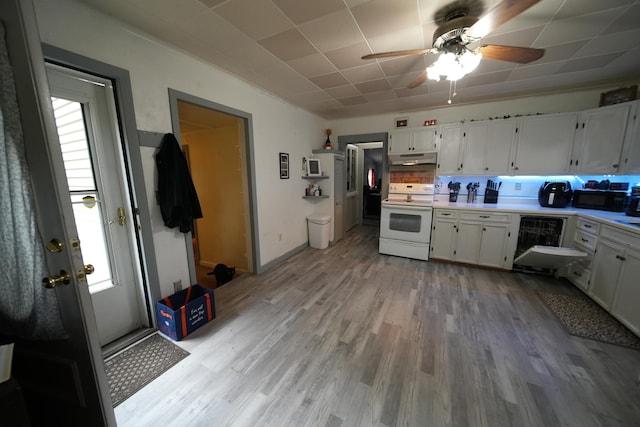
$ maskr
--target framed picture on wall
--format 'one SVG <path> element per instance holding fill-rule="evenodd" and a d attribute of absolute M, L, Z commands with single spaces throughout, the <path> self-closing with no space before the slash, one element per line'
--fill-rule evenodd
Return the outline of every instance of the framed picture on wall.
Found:
<path fill-rule="evenodd" d="M 395 118 L 395 126 L 396 128 L 407 127 L 408 125 L 408 118 L 406 117 Z"/>
<path fill-rule="evenodd" d="M 280 176 L 280 179 L 288 179 L 289 177 L 289 154 L 287 153 L 279 153 Z"/>

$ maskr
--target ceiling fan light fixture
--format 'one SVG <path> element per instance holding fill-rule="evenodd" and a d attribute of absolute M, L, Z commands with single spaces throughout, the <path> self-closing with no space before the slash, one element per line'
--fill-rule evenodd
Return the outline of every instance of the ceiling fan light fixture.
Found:
<path fill-rule="evenodd" d="M 452 52 L 445 52 L 440 55 L 436 61 L 427 68 L 427 77 L 431 80 L 439 81 L 443 77 L 447 80 L 452 81 L 456 81 L 462 78 L 467 74 L 473 71 L 479 64 L 482 58 L 481 51 L 472 51 L 465 49 L 456 53 Z"/>

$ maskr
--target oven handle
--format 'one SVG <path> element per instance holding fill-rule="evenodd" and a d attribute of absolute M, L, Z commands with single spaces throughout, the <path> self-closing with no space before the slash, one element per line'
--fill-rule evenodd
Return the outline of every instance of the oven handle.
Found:
<path fill-rule="evenodd" d="M 430 211 L 434 208 L 430 207 L 423 206 L 395 205 L 384 205 L 383 203 L 382 207 L 393 209 L 406 210 L 426 211 Z"/>

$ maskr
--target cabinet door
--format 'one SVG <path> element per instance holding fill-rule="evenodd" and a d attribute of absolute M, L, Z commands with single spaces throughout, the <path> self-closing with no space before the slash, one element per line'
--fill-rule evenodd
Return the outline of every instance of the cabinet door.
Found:
<path fill-rule="evenodd" d="M 482 121 L 484 122 L 476 122 L 467 124 L 464 129 L 462 170 L 465 175 L 483 175 L 487 173 L 485 160 L 487 153 L 486 149 L 489 137 L 489 132 L 490 122 Z"/>
<path fill-rule="evenodd" d="M 625 154 L 622 163 L 623 172 L 629 175 L 640 174 L 640 119 L 636 112 L 629 120 L 628 126 L 631 126 L 627 133 L 627 138 L 625 144 Z"/>
<path fill-rule="evenodd" d="M 490 135 L 487 142 L 485 156 L 485 174 L 494 175 L 508 174 L 510 167 L 512 148 L 515 141 L 517 120 L 513 119 L 507 119 L 503 120 L 493 120 L 490 127 Z"/>
<path fill-rule="evenodd" d="M 640 311 L 638 305 L 640 298 L 640 282 L 637 277 L 640 270 L 640 251 L 627 249 L 623 257 L 619 280 L 614 303 L 611 312 L 636 334 L 640 334 Z"/>
<path fill-rule="evenodd" d="M 578 140 L 580 155 L 574 162 L 579 173 L 602 174 L 617 173 L 619 165 L 621 153 L 631 106 L 630 102 L 617 105 L 582 112 L 580 116 L 579 131 L 580 136 Z"/>
<path fill-rule="evenodd" d="M 397 154 L 408 153 L 412 152 L 411 147 L 411 132 L 408 130 L 400 130 L 396 131 L 392 131 L 390 134 L 389 146 L 388 151 L 391 154 Z"/>
<path fill-rule="evenodd" d="M 614 295 L 618 278 L 618 274 L 621 269 L 624 250 L 622 246 L 608 240 L 602 239 L 598 242 L 593 264 L 593 268 L 592 277 L 588 292 L 591 297 L 607 310 L 610 310 Z"/>
<path fill-rule="evenodd" d="M 426 127 L 419 129 L 413 130 L 411 136 L 412 152 L 417 153 L 431 152 L 436 151 L 437 147 L 436 140 L 436 127 Z"/>
<path fill-rule="evenodd" d="M 463 136 L 463 128 L 462 124 L 458 124 L 454 125 L 449 125 L 440 127 L 440 147 L 438 157 L 438 175 L 456 175 L 460 174 L 461 168 L 461 151 Z"/>
<path fill-rule="evenodd" d="M 479 255 L 482 236 L 482 224 L 478 222 L 468 221 L 458 221 L 458 230 L 455 251 L 455 260 L 460 262 L 472 264 L 478 264 Z"/>
<path fill-rule="evenodd" d="M 543 174 L 563 174 L 569 171 L 569 167 L 577 119 L 577 113 L 563 113 L 524 117 L 520 123 L 517 144 L 515 162 L 513 166 L 513 172 L 520 175 Z"/>
<path fill-rule="evenodd" d="M 484 223 L 482 226 L 482 235 L 479 255 L 478 264 L 486 266 L 490 266 L 499 268 L 503 268 L 505 263 L 505 251 L 509 229 L 509 224 L 500 224 Z"/>
<path fill-rule="evenodd" d="M 434 222 L 433 231 L 431 238 L 431 257 L 434 258 L 452 260 L 454 251 L 457 233 L 457 220 L 436 219 Z"/>

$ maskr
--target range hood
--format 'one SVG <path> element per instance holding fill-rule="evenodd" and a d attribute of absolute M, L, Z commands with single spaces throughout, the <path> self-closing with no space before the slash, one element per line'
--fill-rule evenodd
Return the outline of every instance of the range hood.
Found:
<path fill-rule="evenodd" d="M 429 152 L 427 153 L 423 153 L 415 154 L 417 153 L 395 154 L 389 154 L 388 157 L 390 165 L 406 165 L 429 164 L 437 164 L 437 152 Z"/>

